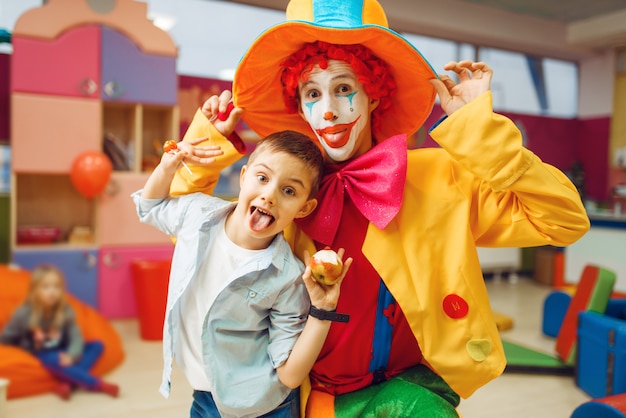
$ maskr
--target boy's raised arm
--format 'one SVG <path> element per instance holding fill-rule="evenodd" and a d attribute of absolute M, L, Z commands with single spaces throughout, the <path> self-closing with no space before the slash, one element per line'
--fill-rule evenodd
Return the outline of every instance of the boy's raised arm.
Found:
<path fill-rule="evenodd" d="M 141 197 L 145 199 L 156 199 L 168 197 L 169 193 L 170 185 L 178 167 L 183 161 L 185 156 L 185 152 L 170 153 L 165 152 L 162 157 L 160 162 L 150 175 L 141 193 Z"/>
<path fill-rule="evenodd" d="M 159 199 L 169 196 L 171 184 L 178 169 L 185 161 L 197 164 L 194 168 L 197 170 L 203 165 L 208 165 L 216 162 L 216 157 L 223 154 L 219 146 L 210 146 L 198 147 L 197 144 L 202 143 L 207 138 L 200 138 L 185 143 L 181 142 L 177 145 L 177 150 L 170 152 L 164 152 L 160 162 L 149 177 L 142 191 L 141 197 L 145 199 Z"/>

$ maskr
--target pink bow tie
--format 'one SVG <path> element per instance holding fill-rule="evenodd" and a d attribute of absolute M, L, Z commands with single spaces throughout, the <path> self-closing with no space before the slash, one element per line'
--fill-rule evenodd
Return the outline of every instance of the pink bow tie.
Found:
<path fill-rule="evenodd" d="M 316 241 L 326 245 L 332 245 L 341 219 L 344 203 L 344 192 L 348 195 L 359 211 L 372 223 L 380 229 L 384 229 L 397 214 L 401 206 L 406 177 L 407 157 L 406 135 L 397 135 L 383 141 L 364 154 L 342 165 L 337 164 L 325 167 L 325 173 L 317 198 L 319 203 L 317 209 L 308 217 L 296 220 L 297 225 L 310 237 Z"/>

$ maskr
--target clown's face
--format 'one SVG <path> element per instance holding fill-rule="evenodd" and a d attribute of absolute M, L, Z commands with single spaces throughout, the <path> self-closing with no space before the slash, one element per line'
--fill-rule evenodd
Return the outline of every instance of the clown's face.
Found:
<path fill-rule="evenodd" d="M 327 69 L 323 71 L 318 65 L 312 70 L 307 81 L 301 81 L 298 86 L 299 96 L 301 105 L 300 112 L 303 118 L 308 122 L 320 141 L 328 157 L 335 162 L 345 161 L 362 154 L 369 150 L 372 146 L 371 125 L 371 113 L 378 104 L 378 100 L 370 100 L 350 65 L 342 61 L 330 60 Z"/>

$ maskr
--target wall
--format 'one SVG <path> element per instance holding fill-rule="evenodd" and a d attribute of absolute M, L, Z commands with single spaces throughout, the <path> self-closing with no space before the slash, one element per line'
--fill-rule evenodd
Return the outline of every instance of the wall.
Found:
<path fill-rule="evenodd" d="M 599 201 L 608 201 L 610 197 L 610 189 L 611 185 L 609 165 L 611 117 L 614 111 L 615 71 L 615 53 L 613 49 L 607 49 L 592 57 L 586 58 L 579 62 L 579 74 L 580 80 L 578 113 L 581 122 L 579 136 L 579 146 L 577 152 L 582 163 L 588 172 L 587 181 L 587 188 L 595 199 Z"/>
<path fill-rule="evenodd" d="M 600 202 L 606 202 L 609 198 L 609 172 L 607 168 L 607 164 L 609 152 L 609 133 L 611 122 L 611 116 L 588 119 L 581 119 L 579 122 L 578 137 L 578 147 L 577 154 L 586 172 L 586 188 L 589 197 Z"/>
<path fill-rule="evenodd" d="M 231 81 L 227 81 L 184 75 L 178 75 L 178 96 L 180 119 L 180 134 L 182 138 L 190 123 L 196 111 L 207 99 L 213 95 L 218 95 L 226 89 L 230 90 L 232 85 Z"/>
<path fill-rule="evenodd" d="M 615 71 L 615 54 L 612 49 L 601 52 L 592 57 L 584 59 L 579 62 L 579 77 L 580 79 L 578 112 L 579 118 L 583 119 L 608 116 L 612 114 L 613 108 L 614 85 Z"/>
<path fill-rule="evenodd" d="M 526 146 L 535 153 L 544 161 L 555 166 L 565 172 L 569 171 L 575 161 L 579 161 L 582 165 L 585 172 L 585 182 L 586 198 L 603 201 L 607 199 L 607 162 L 609 145 L 608 136 L 610 121 L 610 116 L 593 119 L 564 119 L 514 114 L 507 114 L 510 118 L 523 127 L 527 141 Z"/>

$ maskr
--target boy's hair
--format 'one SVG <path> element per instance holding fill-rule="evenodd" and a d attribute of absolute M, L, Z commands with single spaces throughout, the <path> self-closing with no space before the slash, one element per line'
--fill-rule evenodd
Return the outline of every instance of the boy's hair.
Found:
<path fill-rule="evenodd" d="M 297 158 L 303 162 L 313 175 L 313 180 L 311 186 L 311 191 L 309 198 L 313 197 L 318 193 L 323 172 L 324 160 L 321 151 L 316 143 L 309 137 L 299 132 L 288 130 L 273 133 L 259 141 L 254 150 L 250 155 L 248 162 L 250 163 L 255 159 L 257 155 L 264 151 L 277 152 L 283 152 Z"/>

